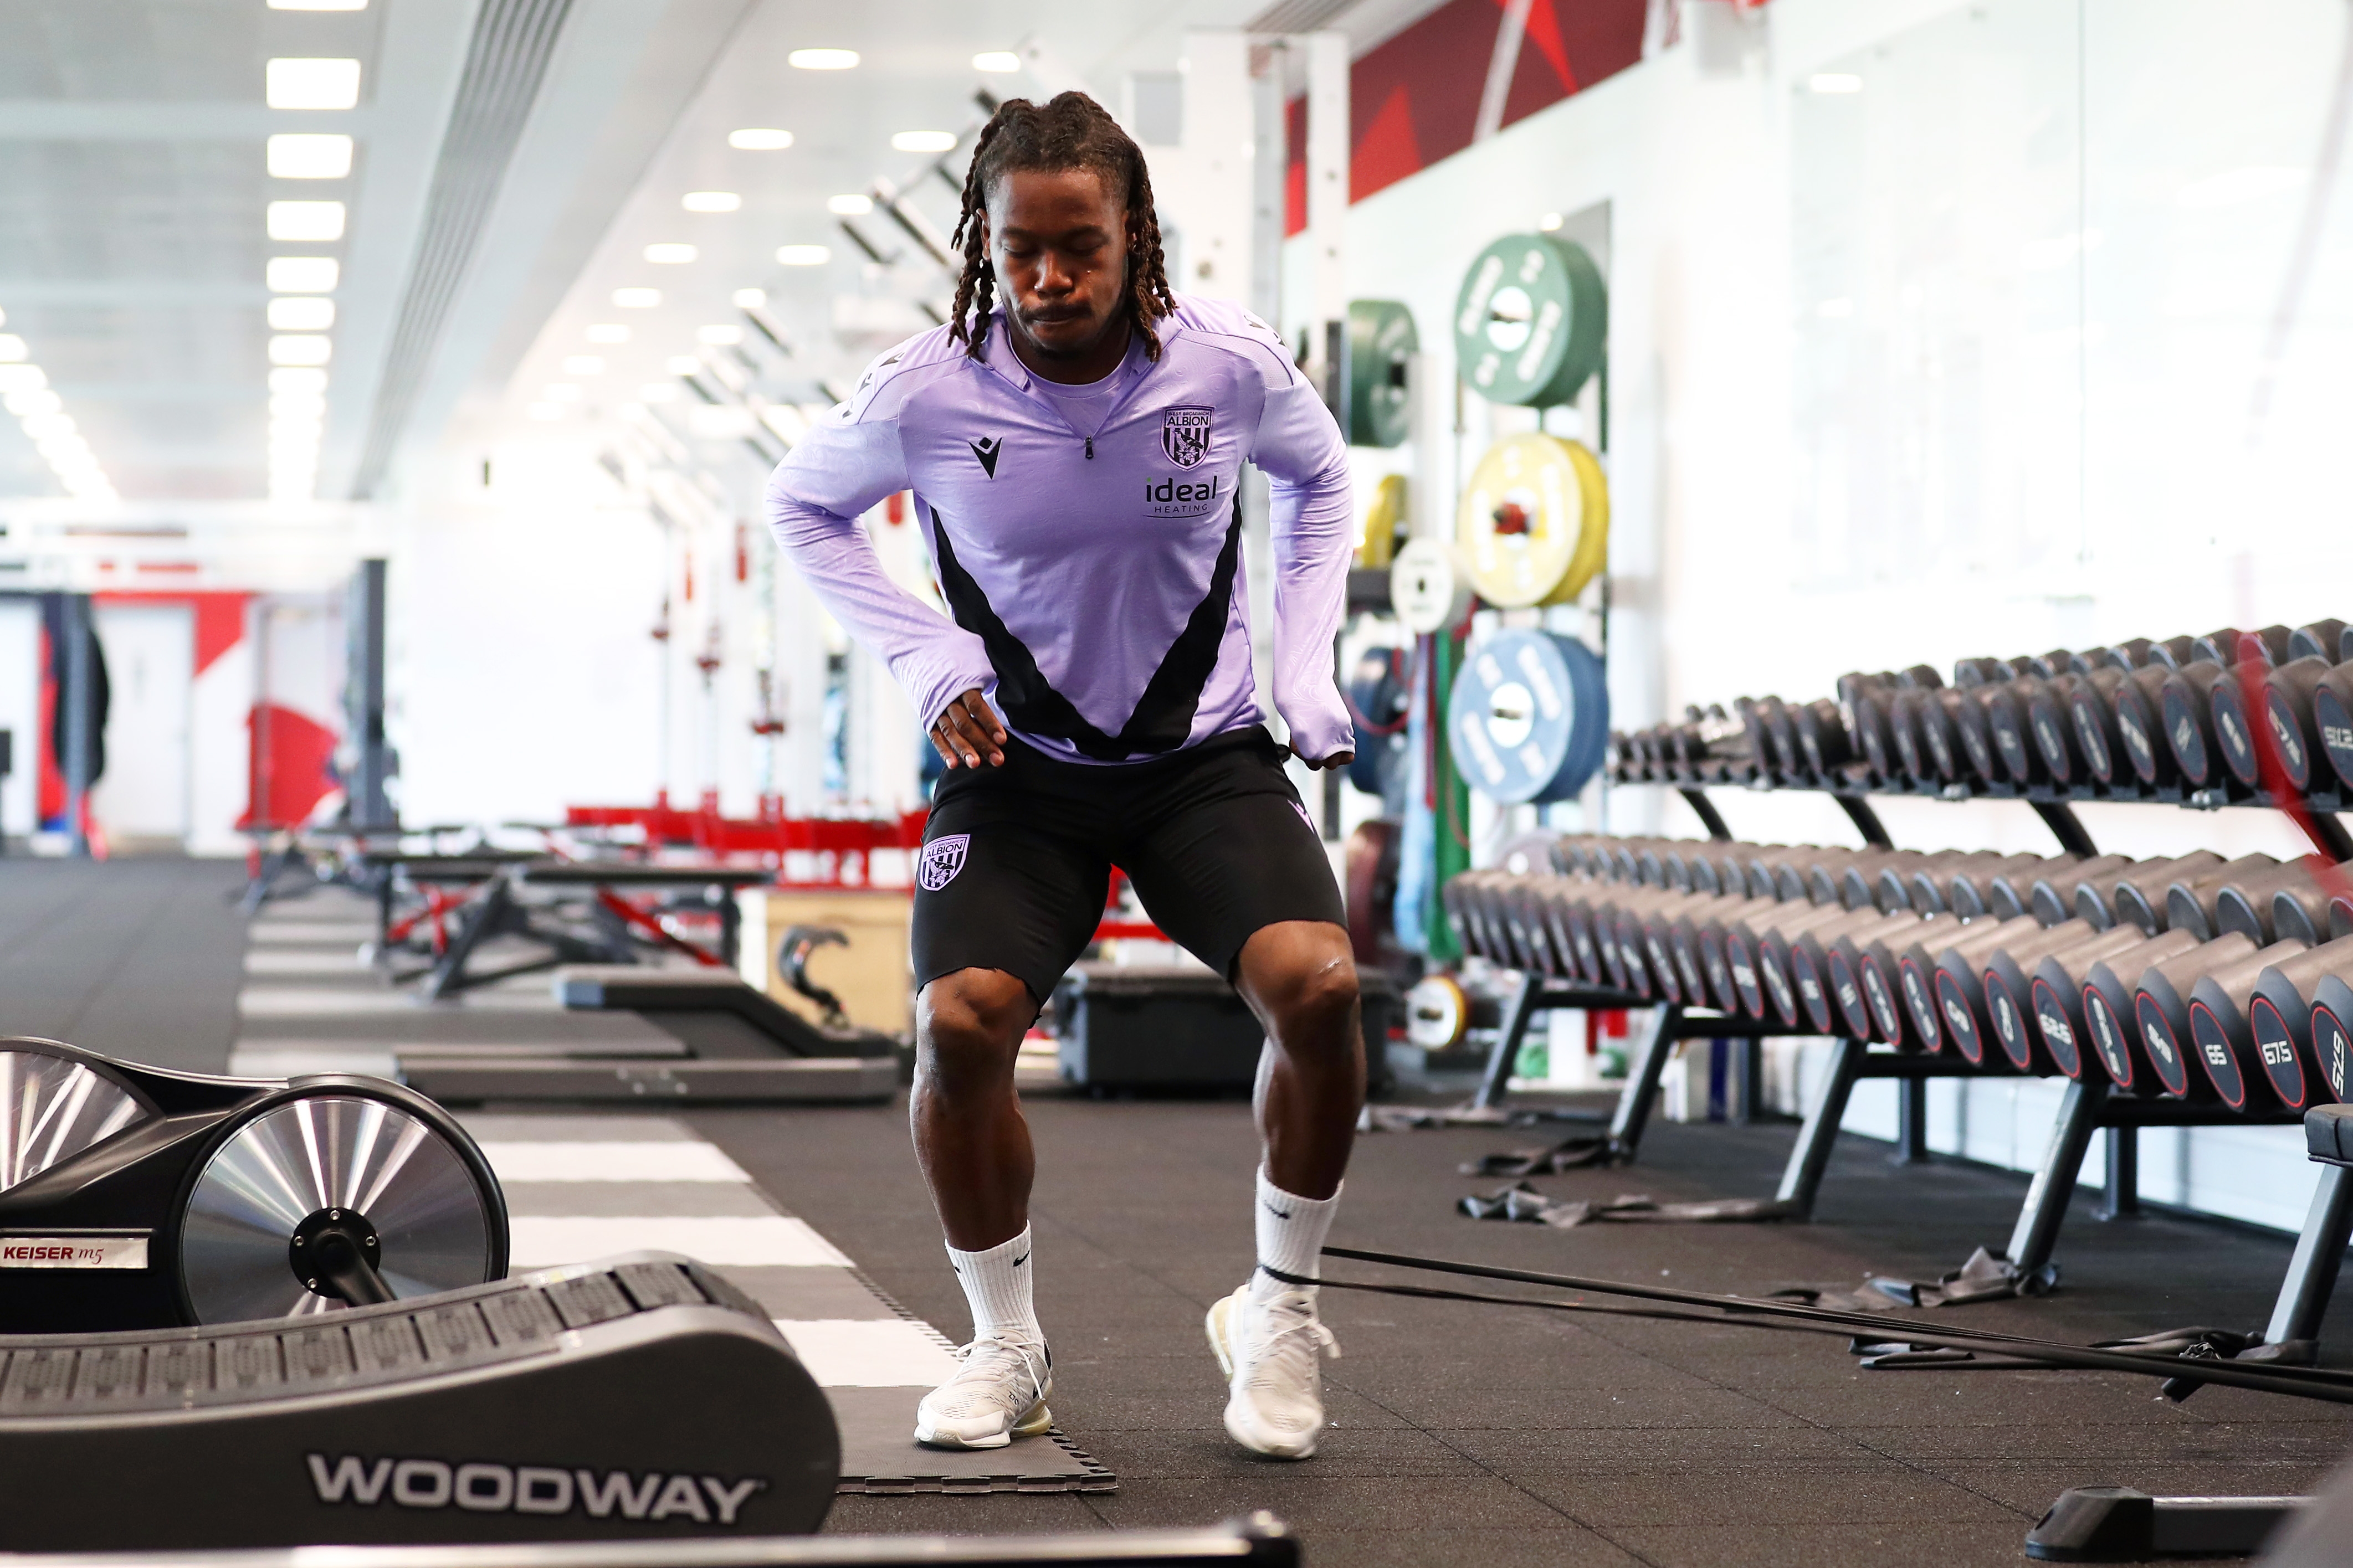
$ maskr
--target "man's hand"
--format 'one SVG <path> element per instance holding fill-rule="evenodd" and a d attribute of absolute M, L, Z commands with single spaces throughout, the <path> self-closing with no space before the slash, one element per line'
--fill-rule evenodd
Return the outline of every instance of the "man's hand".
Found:
<path fill-rule="evenodd" d="M 989 766 L 1001 766 L 1005 761 L 1002 746 L 1008 735 L 978 688 L 968 689 L 949 705 L 929 731 L 929 738 L 948 768 L 978 768 L 985 760 Z"/>
<path fill-rule="evenodd" d="M 1301 755 L 1298 759 L 1311 770 L 1324 770 L 1345 768 L 1353 762 L 1355 754 L 1352 750 L 1343 750 L 1319 762 Z"/>

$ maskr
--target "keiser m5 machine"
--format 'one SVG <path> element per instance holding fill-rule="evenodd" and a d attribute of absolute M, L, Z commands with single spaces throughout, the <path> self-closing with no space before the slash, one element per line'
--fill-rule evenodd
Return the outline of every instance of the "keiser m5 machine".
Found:
<path fill-rule="evenodd" d="M 281 1318 L 385 1302 L 501 1279 L 508 1266 L 508 1222 L 500 1185 L 473 1140 L 435 1103 L 392 1082 L 365 1077 L 313 1077 L 283 1081 L 208 1078 L 135 1066 L 51 1040 L 0 1038 L 0 1333 L 96 1332 Z"/>

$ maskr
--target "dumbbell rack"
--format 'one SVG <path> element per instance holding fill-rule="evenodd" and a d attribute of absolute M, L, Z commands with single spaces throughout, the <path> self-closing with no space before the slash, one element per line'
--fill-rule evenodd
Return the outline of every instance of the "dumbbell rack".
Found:
<path fill-rule="evenodd" d="M 1873 795 L 1957 801 L 2017 799 L 2033 809 L 2066 853 L 2089 858 L 2098 850 L 2073 808 L 2078 802 L 2163 805 L 2206 810 L 2230 805 L 2276 806 L 2274 802 L 2236 784 L 2196 791 L 2154 788 L 2030 787 L 1977 778 L 1929 785 L 1876 779 L 1864 763 L 1849 764 L 1830 776 L 1781 773 L 1751 764 L 1743 779 L 1723 762 L 1673 769 L 1630 766 L 1622 752 L 1611 772 L 1619 784 L 1656 784 L 1674 788 L 1715 840 L 1734 837 L 1706 791 L 1713 784 L 1829 794 L 1871 847 L 1892 850 L 1894 844 L 1870 802 Z M 2137 1133 L 2142 1128 L 2302 1124 L 2301 1111 L 2235 1112 L 2200 1103 L 2120 1096 L 2088 1077 L 2068 1081 L 2043 1159 L 2036 1170 L 2005 1250 L 2015 1276 L 2025 1281 L 2048 1281 L 2059 1234 L 2094 1132 L 2105 1131 L 2106 1193 L 2099 1217 L 2116 1219 L 2137 1212 Z M 1782 1192 L 1803 1192 L 1805 1218 L 1813 1191 L 1796 1179 L 1804 1162 L 1824 1168 L 1855 1081 L 1883 1075 L 1905 1080 L 1899 1100 L 1898 1163 L 1925 1159 L 1926 1079 L 1974 1074 L 1930 1068 L 1926 1059 L 1870 1050 L 1866 1042 L 1841 1038 L 1831 1069 L 1806 1116 Z M 2346 1230 L 2353 1227 L 2353 1180 L 2333 1167 L 2326 1174 L 2280 1297 L 2268 1342 L 2313 1339 L 2327 1301 Z M 2337 864 L 2353 861 L 2353 839 L 2334 815 L 2350 804 L 2334 791 L 2304 791 L 2299 823 Z"/>

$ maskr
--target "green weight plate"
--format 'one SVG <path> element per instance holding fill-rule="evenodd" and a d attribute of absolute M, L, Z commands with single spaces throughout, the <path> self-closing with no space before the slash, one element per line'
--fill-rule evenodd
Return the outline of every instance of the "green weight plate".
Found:
<path fill-rule="evenodd" d="M 1409 419 L 1409 364 L 1419 347 L 1417 328 L 1407 306 L 1390 300 L 1351 300 L 1348 310 L 1349 337 L 1349 444 L 1385 448 L 1399 447 L 1408 437 Z"/>
<path fill-rule="evenodd" d="M 1458 367 L 1471 388 L 1494 403 L 1546 406 L 1567 403 L 1601 365 L 1606 340 L 1606 293 L 1599 269 L 1588 252 L 1572 242 L 1540 233 L 1508 236 L 1491 244 L 1473 262 L 1460 290 L 1453 321 Z"/>

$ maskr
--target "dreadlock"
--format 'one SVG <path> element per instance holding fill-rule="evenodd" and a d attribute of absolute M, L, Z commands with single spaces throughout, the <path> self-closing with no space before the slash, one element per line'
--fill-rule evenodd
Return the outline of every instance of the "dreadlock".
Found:
<path fill-rule="evenodd" d="M 1109 191 L 1124 194 L 1129 302 L 1149 357 L 1156 361 L 1162 350 L 1154 322 L 1175 310 L 1146 164 L 1139 147 L 1096 101 L 1080 91 L 1064 91 L 1042 107 L 1024 99 L 1009 100 L 999 106 L 977 139 L 964 187 L 962 213 L 951 243 L 962 247 L 964 262 L 951 311 L 949 331 L 974 359 L 983 358 L 996 281 L 987 251 L 986 205 L 989 189 L 1001 175 L 1012 171 L 1092 169 Z"/>

